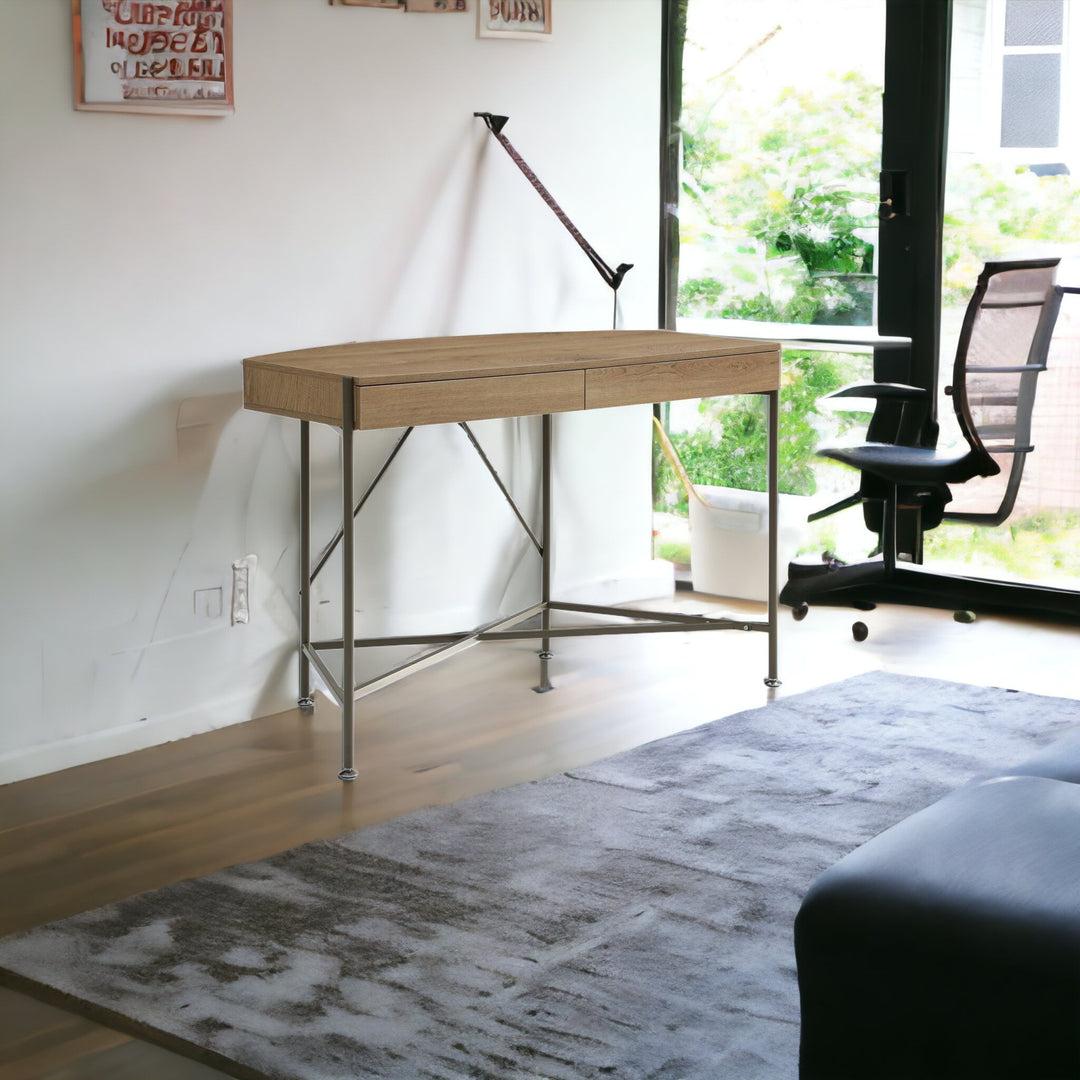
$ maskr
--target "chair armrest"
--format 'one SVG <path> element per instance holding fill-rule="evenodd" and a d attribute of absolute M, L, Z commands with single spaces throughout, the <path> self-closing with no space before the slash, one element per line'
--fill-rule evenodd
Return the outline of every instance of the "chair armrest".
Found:
<path fill-rule="evenodd" d="M 849 384 L 825 396 L 823 400 L 852 397 L 904 401 L 913 401 L 928 400 L 929 394 L 925 388 L 903 384 L 870 382 Z"/>

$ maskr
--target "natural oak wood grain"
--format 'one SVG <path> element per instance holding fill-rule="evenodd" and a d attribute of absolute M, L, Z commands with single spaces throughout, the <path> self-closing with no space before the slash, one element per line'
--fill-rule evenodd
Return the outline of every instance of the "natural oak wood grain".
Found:
<path fill-rule="evenodd" d="M 341 424 L 341 379 L 352 379 L 357 394 L 356 427 L 368 428 L 458 421 L 662 401 L 712 394 L 768 391 L 779 388 L 779 347 L 777 343 L 657 330 L 653 331 L 591 331 L 481 335 L 355 343 L 299 350 L 244 359 L 244 403 L 246 408 L 337 425 Z M 584 386 L 589 378 L 597 379 L 595 400 L 578 388 L 578 404 L 571 404 L 570 385 Z M 531 380 L 501 387 L 499 380 Z M 628 377 L 639 368 L 648 368 L 636 379 Z M 698 364 L 681 368 L 676 361 Z"/>
<path fill-rule="evenodd" d="M 585 372 L 576 370 L 517 375 L 358 387 L 355 391 L 357 428 L 366 429 L 466 421 L 505 417 L 524 416 L 580 410 L 585 407 Z"/>
<path fill-rule="evenodd" d="M 852 611 L 816 609 L 800 624 L 786 617 L 781 624 L 782 687 L 769 691 L 753 673 L 765 671 L 765 635 L 731 632 L 572 639 L 558 643 L 552 671 L 555 692 L 533 694 L 537 671 L 534 645 L 523 641 L 483 644 L 366 698 L 358 733 L 358 781 L 338 782 L 339 710 L 320 697 L 311 715 L 294 710 L 0 788 L 0 933 L 15 931 L 181 879 L 430 805 L 549 775 L 697 724 L 866 670 L 881 669 L 1080 698 L 1073 660 L 1080 642 L 1080 629 L 981 616 L 972 626 L 955 623 L 950 612 L 884 607 L 857 616 L 871 627 L 865 643 L 851 640 Z M 13 992 L 0 988 L 0 1076 L 22 1080 L 204 1080 L 222 1073 Z M 689 611 L 758 614 L 761 605 L 679 594 L 674 605 Z"/>
<path fill-rule="evenodd" d="M 7 1080 L 210 1080 L 224 1076 L 221 1072 L 63 1011 L 55 1007 L 0 987 L 0 1013 L 4 1018 L 4 1029 L 17 1033 L 0 1047 L 0 1074 Z"/>
<path fill-rule="evenodd" d="M 340 376 L 303 373 L 268 368 L 263 370 L 244 367 L 244 402 L 246 408 L 338 426 L 342 423 L 342 385 Z"/>
<path fill-rule="evenodd" d="M 490 376 L 519 374 L 534 371 L 557 370 L 739 354 L 773 354 L 777 348 L 773 342 L 662 330 L 616 330 L 612 331 L 572 331 L 454 336 L 363 342 L 323 346 L 248 358 L 244 366 L 254 369 L 272 369 L 305 372 L 315 371 L 353 378 L 363 383 L 419 381 L 463 377 L 481 372 Z"/>
<path fill-rule="evenodd" d="M 656 401 L 678 400 L 728 394 L 745 394 L 773 390 L 778 387 L 780 374 L 779 354 L 766 360 L 761 354 L 753 354 L 635 365 L 598 368 L 586 372 L 585 408 L 600 408 Z"/>

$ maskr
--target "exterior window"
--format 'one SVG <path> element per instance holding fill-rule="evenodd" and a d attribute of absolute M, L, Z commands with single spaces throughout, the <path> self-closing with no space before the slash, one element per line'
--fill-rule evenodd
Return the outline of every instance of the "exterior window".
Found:
<path fill-rule="evenodd" d="M 1001 147 L 1052 148 L 1058 146 L 1060 115 L 1061 55 L 1006 55 L 1003 59 Z"/>
<path fill-rule="evenodd" d="M 1004 148 L 1057 148 L 1060 144 L 1063 60 L 1065 37 L 1065 0 L 1006 0 L 1002 53 L 1000 146 Z"/>
<path fill-rule="evenodd" d="M 1009 0 L 1006 11 L 1005 46 L 1060 46 L 1063 40 L 1064 18 L 1063 0 Z"/>

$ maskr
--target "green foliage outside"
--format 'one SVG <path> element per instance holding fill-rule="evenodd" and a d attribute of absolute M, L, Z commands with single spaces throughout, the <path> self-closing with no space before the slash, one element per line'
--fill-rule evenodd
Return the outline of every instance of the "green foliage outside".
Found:
<path fill-rule="evenodd" d="M 974 576 L 1009 578 L 1017 580 L 1036 581 L 1068 588 L 1075 588 L 1077 569 L 1080 565 L 1080 510 L 1048 509 L 1020 518 L 1014 517 L 997 528 L 977 527 L 947 522 L 924 535 L 926 561 L 947 562 Z"/>
<path fill-rule="evenodd" d="M 683 154 L 683 196 L 680 206 L 683 261 L 677 311 L 683 316 L 797 322 L 851 321 L 861 297 L 851 278 L 872 274 L 880 142 L 880 89 L 855 72 L 834 78 L 824 94 L 783 88 L 771 103 L 762 103 L 759 90 L 743 88 L 733 73 L 710 85 L 708 98 L 687 87 L 682 118 Z M 854 315 L 869 323 L 869 309 Z"/>
<path fill-rule="evenodd" d="M 1021 251 L 1028 253 L 1042 244 L 1074 244 L 1080 235 L 1080 180 L 1070 175 L 1039 176 L 1028 169 L 1010 165 L 973 163 L 950 171 L 946 201 L 943 246 L 943 305 L 961 307 L 966 304 L 983 263 Z"/>
<path fill-rule="evenodd" d="M 680 543 L 659 543 L 655 546 L 654 557 L 658 559 L 669 561 L 677 565 L 686 566 L 690 564 L 691 560 L 690 544 L 688 540 Z"/>
<path fill-rule="evenodd" d="M 678 298 L 679 316 L 789 322 L 870 321 L 867 298 L 850 279 L 865 279 L 872 270 L 880 125 L 868 117 L 880 111 L 880 89 L 854 73 L 836 79 L 827 93 L 817 95 L 785 87 L 765 109 L 757 92 L 742 88 L 732 74 L 711 85 L 708 99 L 686 90 L 683 112 L 682 278 Z M 766 428 L 763 398 L 713 398 L 701 402 L 702 427 L 671 436 L 693 483 L 756 490 L 765 490 Z M 816 492 L 813 451 L 834 418 L 817 407 L 820 398 L 862 374 L 857 359 L 840 353 L 806 352 L 785 351 L 780 406 L 780 491 L 808 495 Z M 658 508 L 687 513 L 686 496 L 667 463 L 660 461 Z"/>

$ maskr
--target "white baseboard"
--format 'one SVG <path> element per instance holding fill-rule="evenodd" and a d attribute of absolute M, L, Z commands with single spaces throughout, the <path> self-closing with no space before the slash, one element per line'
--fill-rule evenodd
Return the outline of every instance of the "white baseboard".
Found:
<path fill-rule="evenodd" d="M 163 744 L 249 720 L 256 715 L 265 715 L 275 710 L 267 708 L 263 696 L 266 688 L 260 687 L 204 705 L 197 709 L 102 730 L 74 737 L 17 749 L 0 755 L 0 785 L 16 782 Z M 660 560 L 648 560 L 630 573 L 614 579 L 567 585 L 558 598 L 570 602 L 611 605 L 671 596 L 674 586 L 673 565 Z M 288 709 L 293 702 L 283 701 L 279 709 Z"/>
<path fill-rule="evenodd" d="M 261 690 L 250 691 L 186 712 L 129 724 L 19 749 L 0 755 L 0 784 L 12 783 L 167 743 L 251 719 L 261 697 Z"/>
<path fill-rule="evenodd" d="M 634 568 L 633 572 L 612 579 L 588 581 L 579 584 L 567 583 L 557 592 L 556 599 L 571 602 L 604 605 L 611 605 L 671 597 L 674 590 L 674 567 L 672 563 L 657 559 L 651 559 Z"/>

